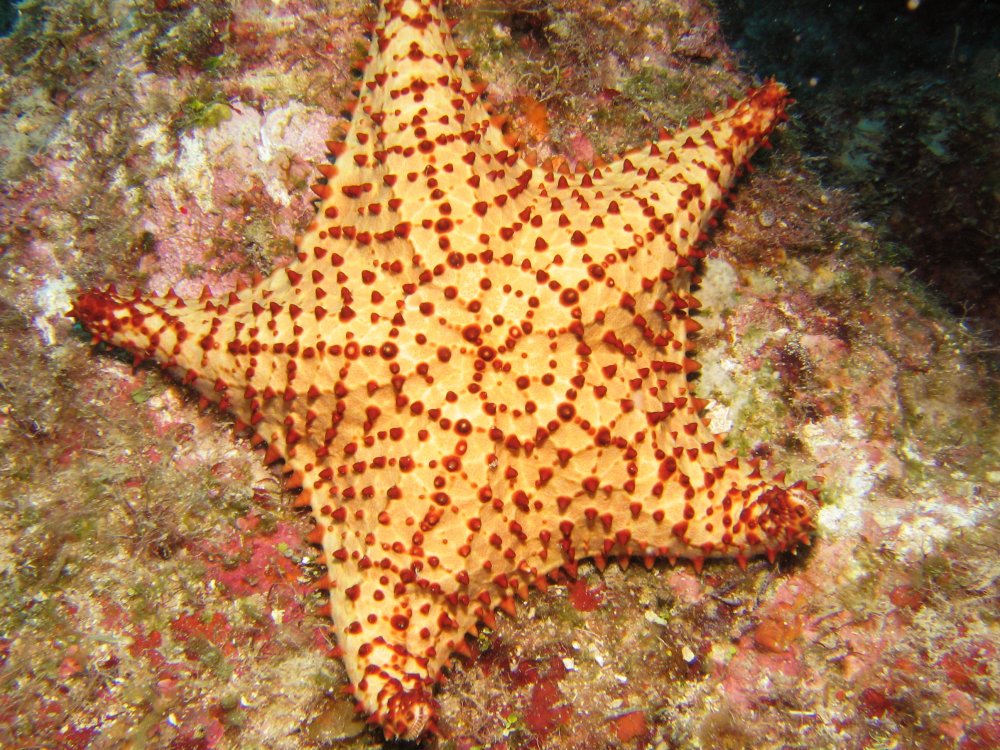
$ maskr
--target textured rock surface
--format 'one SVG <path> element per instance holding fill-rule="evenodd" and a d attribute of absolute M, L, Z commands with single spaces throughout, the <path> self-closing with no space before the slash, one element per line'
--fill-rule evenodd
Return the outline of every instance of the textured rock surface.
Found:
<path fill-rule="evenodd" d="M 24 7 L 27 24 L 0 48 L 5 81 L 0 109 L 0 326 L 0 575 L 0 745 L 231 747 L 371 747 L 381 735 L 352 721 L 352 702 L 338 693 L 347 682 L 312 583 L 325 572 L 304 540 L 309 527 L 246 440 L 234 440 L 214 408 L 201 414 L 187 391 L 148 367 L 132 371 L 129 358 L 95 355 L 64 317 L 78 291 L 107 283 L 196 298 L 203 285 L 227 290 L 291 256 L 290 238 L 313 218 L 307 186 L 350 92 L 349 61 L 371 12 L 352 3 L 214 3 L 70 0 Z M 579 581 L 552 586 L 469 643 L 477 659 L 453 665 L 437 693 L 442 747 L 839 747 L 897 743 L 929 748 L 988 748 L 997 741 L 995 652 L 997 422 L 991 411 L 996 382 L 976 354 L 980 344 L 887 260 L 876 231 L 856 221 L 850 193 L 820 184 L 803 156 L 794 120 L 741 184 L 710 246 L 700 287 L 697 394 L 709 399 L 713 432 L 728 432 L 729 447 L 799 479 L 826 478 L 816 537 L 809 553 L 749 561 L 748 570 L 708 559 L 700 575 L 689 565 L 579 566 Z M 450 8 L 493 96 L 540 152 L 583 160 L 640 146 L 662 123 L 686 121 L 749 87 L 714 27 L 713 9 L 697 2 L 608 4 L 572 1 L 544 9 L 501 3 L 456 3 Z"/>

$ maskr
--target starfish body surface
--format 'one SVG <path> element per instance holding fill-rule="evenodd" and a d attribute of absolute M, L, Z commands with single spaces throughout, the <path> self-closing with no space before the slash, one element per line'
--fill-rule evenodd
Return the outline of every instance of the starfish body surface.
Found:
<path fill-rule="evenodd" d="M 196 300 L 118 295 L 113 289 L 83 294 L 70 313 L 97 338 L 157 363 L 233 416 L 267 451 L 267 463 L 283 460 L 286 482 L 317 521 L 311 540 L 323 546 L 330 613 L 356 700 L 390 736 L 418 738 L 433 720 L 432 684 L 454 652 L 468 652 L 464 636 L 559 571 L 573 576 L 580 559 L 689 558 L 772 556 L 807 541 L 815 510 L 814 493 L 800 483 L 787 487 L 729 452 L 704 424 L 686 376 L 698 367 L 689 357 L 692 266 L 706 227 L 743 165 L 784 114 L 787 92 L 770 82 L 724 112 L 594 169 L 572 174 L 532 160 L 509 147 L 466 72 L 438 0 L 390 0 L 380 10 L 352 124 L 344 142 L 329 144 L 337 163 L 324 165 L 318 214 L 298 242 L 295 261 L 252 285 Z"/>

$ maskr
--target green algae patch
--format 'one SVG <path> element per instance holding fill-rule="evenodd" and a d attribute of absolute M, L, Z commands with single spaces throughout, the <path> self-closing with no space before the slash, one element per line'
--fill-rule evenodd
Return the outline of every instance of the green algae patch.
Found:
<path fill-rule="evenodd" d="M 217 127 L 231 118 L 233 114 L 232 109 L 226 101 L 218 97 L 206 100 L 196 97 L 191 97 L 182 102 L 180 114 L 174 124 L 174 128 L 177 133 L 195 129 L 209 129 Z"/>

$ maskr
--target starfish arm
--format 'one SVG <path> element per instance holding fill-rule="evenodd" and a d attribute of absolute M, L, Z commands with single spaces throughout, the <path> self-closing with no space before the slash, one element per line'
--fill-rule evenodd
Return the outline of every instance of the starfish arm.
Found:
<path fill-rule="evenodd" d="M 317 217 L 301 244 L 307 250 L 319 241 L 344 239 L 347 245 L 370 247 L 377 260 L 410 264 L 424 262 L 429 268 L 446 259 L 454 244 L 451 232 L 468 222 L 464 239 L 474 246 L 480 233 L 471 231 L 487 208 L 505 203 L 510 192 L 523 190 L 526 169 L 506 143 L 481 99 L 482 88 L 473 84 L 464 68 L 464 54 L 455 47 L 441 4 L 438 0 L 386 2 L 374 26 L 367 62 L 351 124 L 343 142 L 329 142 L 335 164 L 322 166 L 326 181 L 313 187 L 321 199 Z M 428 230 L 432 243 L 397 243 L 421 228 Z"/>
<path fill-rule="evenodd" d="M 129 298 L 110 288 L 104 291 L 91 291 L 78 298 L 69 314 L 93 334 L 95 341 L 101 340 L 132 353 L 137 363 L 146 359 L 154 359 L 174 375 L 212 401 L 219 401 L 222 388 L 217 388 L 221 377 L 231 375 L 233 367 L 227 354 L 220 352 L 220 328 L 231 325 L 226 319 L 227 309 L 221 302 L 205 295 L 199 300 L 182 300 L 171 291 L 167 296 L 142 298 L 137 293 Z"/>
<path fill-rule="evenodd" d="M 607 166 L 604 179 L 591 189 L 626 191 L 634 203 L 644 208 L 645 222 L 637 216 L 632 217 L 638 226 L 649 227 L 661 237 L 667 248 L 678 255 L 680 264 L 695 249 L 704 238 L 708 223 L 721 206 L 729 190 L 748 164 L 750 159 L 777 125 L 786 119 L 785 108 L 789 100 L 787 89 L 772 80 L 717 115 L 711 115 L 672 135 L 663 133 L 660 139 L 646 147 L 629 152 Z"/>

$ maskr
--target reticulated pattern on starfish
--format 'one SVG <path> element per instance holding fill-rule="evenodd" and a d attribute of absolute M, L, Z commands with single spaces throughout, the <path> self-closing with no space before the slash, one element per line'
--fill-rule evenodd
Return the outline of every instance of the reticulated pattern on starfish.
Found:
<path fill-rule="evenodd" d="M 466 72 L 438 0 L 394 0 L 381 7 L 351 127 L 344 141 L 329 144 L 337 163 L 322 167 L 318 213 L 297 245 L 296 260 L 264 280 L 214 298 L 124 297 L 111 290 L 82 294 L 71 313 L 98 338 L 156 362 L 228 412 L 266 448 L 269 464 L 283 459 L 287 484 L 312 511 L 328 568 L 329 610 L 356 699 L 389 736 L 418 737 L 433 719 L 432 683 L 469 631 L 559 570 L 572 574 L 582 558 L 703 559 L 777 554 L 807 540 L 815 509 L 814 494 L 800 483 L 787 487 L 729 452 L 698 416 L 702 404 L 689 390 L 689 335 L 699 327 L 692 318 L 691 273 L 707 224 L 746 161 L 784 115 L 787 93 L 771 82 L 719 114 L 602 166 L 573 174 L 537 163 L 508 146 Z"/>

